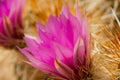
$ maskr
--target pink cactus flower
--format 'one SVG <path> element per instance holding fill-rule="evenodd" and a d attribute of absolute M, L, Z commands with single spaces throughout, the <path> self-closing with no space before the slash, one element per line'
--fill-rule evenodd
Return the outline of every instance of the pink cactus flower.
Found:
<path fill-rule="evenodd" d="M 23 37 L 23 32 L 22 19 L 21 21 L 22 17 L 22 10 L 24 6 L 25 0 L 0 0 L 0 45 L 9 46 L 11 46 L 17 43 L 19 39 L 22 39 Z"/>
<path fill-rule="evenodd" d="M 77 10 L 76 15 L 77 16 L 72 15 L 69 10 L 68 7 L 64 6 L 61 14 L 59 17 L 51 16 L 50 16 L 46 25 L 47 26 L 42 25 L 41 23 L 37 23 L 37 27 L 39 38 L 38 40 L 34 38 L 29 36 L 25 36 L 25 41 L 27 45 L 27 47 L 19 50 L 27 57 L 29 61 L 27 63 L 45 72 L 50 73 L 59 77 L 60 77 L 65 80 L 80 80 L 85 79 L 88 73 L 89 69 L 89 65 L 90 61 L 89 56 L 90 48 L 89 50 L 90 39 L 89 41 L 90 36 L 89 33 L 87 20 L 86 18 L 81 16 L 79 10 Z"/>

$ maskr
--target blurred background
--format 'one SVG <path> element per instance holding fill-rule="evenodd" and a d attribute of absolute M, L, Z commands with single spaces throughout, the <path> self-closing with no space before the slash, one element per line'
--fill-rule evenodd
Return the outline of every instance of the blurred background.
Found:
<path fill-rule="evenodd" d="M 89 80 L 119 80 L 120 74 L 120 70 L 116 67 L 118 67 L 119 62 L 119 57 L 114 57 L 118 60 L 113 60 L 111 63 L 109 60 L 108 55 L 113 56 L 115 55 L 106 51 L 102 52 L 100 52 L 101 48 L 102 49 L 99 45 L 100 43 L 104 45 L 108 45 L 104 42 L 108 40 L 107 39 L 104 35 L 105 34 L 103 29 L 106 25 L 109 26 L 114 27 L 114 23 L 118 23 L 116 20 L 116 16 L 119 21 L 120 19 L 120 0 L 78 0 L 78 5 L 80 9 L 80 11 L 86 14 L 88 19 L 89 27 L 91 32 L 92 44 L 91 54 L 94 55 L 92 59 L 91 68 L 91 79 Z M 21 54 L 21 53 L 16 50 L 12 49 L 7 49 L 1 46 L 0 47 L 0 80 L 59 80 L 49 74 L 46 74 L 38 70 L 23 62 L 24 61 L 24 57 Z M 48 19 L 49 15 L 59 16 L 62 6 L 65 5 L 69 6 L 70 10 L 73 14 L 75 14 L 76 2 L 76 0 L 26 0 L 25 7 L 23 15 L 23 23 L 25 27 L 25 33 L 28 34 L 32 35 L 37 37 L 36 25 L 36 21 L 38 21 L 44 24 L 45 24 Z M 115 14 L 113 14 L 112 10 L 113 10 Z M 99 50 L 98 49 L 99 46 Z"/>

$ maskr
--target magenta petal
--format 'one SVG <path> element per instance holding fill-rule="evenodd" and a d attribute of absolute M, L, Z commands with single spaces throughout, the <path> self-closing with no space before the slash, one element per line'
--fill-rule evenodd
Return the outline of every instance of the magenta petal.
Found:
<path fill-rule="evenodd" d="M 71 43 L 69 41 L 66 37 L 67 36 L 63 36 L 64 34 L 64 30 L 66 30 L 62 28 L 60 22 L 58 21 L 57 20 L 55 17 L 51 16 L 49 20 L 47 21 L 49 21 L 47 25 L 47 27 L 46 27 L 43 25 L 39 23 L 37 23 L 37 27 L 40 39 L 44 42 L 46 43 L 49 42 L 54 41 L 61 44 L 61 45 L 71 47 Z M 61 39 L 62 40 L 59 39 L 60 37 Z"/>
<path fill-rule="evenodd" d="M 82 21 L 82 26 L 84 26 L 82 30 L 82 35 L 84 36 L 84 40 L 87 36 L 88 38 L 89 32 L 89 31 L 87 23 L 88 23 L 86 19 L 85 18 L 83 23 Z"/>
<path fill-rule="evenodd" d="M 30 37 L 32 36 L 25 35 L 24 40 L 25 40 L 28 47 L 32 47 L 33 49 L 33 47 L 37 48 L 38 47 L 37 43 L 37 39 L 36 41 L 35 37 Z"/>
<path fill-rule="evenodd" d="M 80 25 L 83 21 L 82 22 L 83 16 L 82 18 L 81 13 L 78 7 L 78 5 L 76 11 L 76 16 L 80 23 Z"/>
<path fill-rule="evenodd" d="M 3 39 L 7 39 L 5 35 L 1 33 L 0 34 L 0 39 L 2 40 Z"/>
<path fill-rule="evenodd" d="M 74 36 L 73 29 L 74 27 L 72 25 L 70 19 L 69 21 L 69 16 L 66 17 L 64 14 L 61 14 L 60 17 L 61 22 L 63 26 L 63 28 L 64 34 L 71 44 L 73 47 L 73 40 L 74 42 L 73 34 Z M 63 11 L 63 13 L 64 13 L 64 12 Z M 68 13 L 69 13 L 69 12 L 68 11 Z"/>
<path fill-rule="evenodd" d="M 72 63 L 73 65 L 73 56 L 72 51 L 68 48 L 56 43 L 54 43 L 54 47 L 57 59 L 61 60 L 62 62 L 72 68 L 73 67 Z"/>
<path fill-rule="evenodd" d="M 75 75 L 72 69 L 71 69 L 66 65 L 61 62 L 62 61 L 56 60 L 55 61 L 55 66 L 58 72 L 62 75 L 66 77 L 66 79 L 70 80 L 73 79 L 74 79 L 74 75 Z"/>
<path fill-rule="evenodd" d="M 72 15 L 70 15 L 70 21 L 73 28 L 73 33 L 74 31 L 73 35 L 74 33 L 74 46 L 75 44 L 76 43 L 78 38 L 81 37 L 83 37 L 82 33 L 82 29 L 83 27 L 80 23 L 77 17 L 75 17 Z"/>
<path fill-rule="evenodd" d="M 45 26 L 39 23 L 37 23 L 37 28 L 40 40 L 45 43 L 46 43 L 52 39 L 50 39 L 51 37 L 50 33 L 49 35 L 48 33 Z"/>
<path fill-rule="evenodd" d="M 38 22 L 36 23 L 37 27 L 38 34 L 39 32 L 40 31 L 46 32 L 46 27 L 42 24 Z M 40 36 L 39 35 L 39 37 L 40 37 Z"/>
<path fill-rule="evenodd" d="M 85 55 L 86 57 L 85 51 L 85 47 L 84 42 L 82 38 L 79 38 L 77 42 L 76 43 L 74 50 L 74 54 L 75 66 L 78 67 L 79 65 L 83 65 L 85 63 L 83 63 L 86 58 Z"/>
<path fill-rule="evenodd" d="M 52 16 L 50 16 L 47 23 L 46 27 L 43 27 L 45 26 L 39 23 L 37 23 L 38 33 L 39 31 L 46 32 L 48 32 L 45 34 L 50 34 L 54 37 L 59 37 L 60 33 L 61 33 L 62 27 L 60 23 L 56 17 Z M 56 25 L 57 25 L 57 26 L 56 27 Z M 59 35 L 58 36 L 58 34 L 59 34 Z"/>
<path fill-rule="evenodd" d="M 33 57 L 26 49 L 20 49 L 20 51 L 24 53 L 24 55 L 28 58 L 30 62 L 29 63 L 35 67 L 40 69 L 46 72 L 53 73 L 58 75 L 58 74 L 55 68 L 51 66 L 48 65 L 50 64 L 46 64 L 40 61 L 35 58 L 34 59 L 34 55 Z"/>
<path fill-rule="evenodd" d="M 70 14 L 71 14 L 67 6 L 63 6 L 61 15 L 63 15 L 68 19 Z"/>
<path fill-rule="evenodd" d="M 25 37 L 25 41 L 26 41 L 28 46 L 27 50 L 30 52 L 31 52 L 32 55 L 36 58 L 48 64 L 53 66 L 54 65 L 50 62 L 54 62 L 54 58 L 55 56 L 53 51 L 51 50 L 53 49 L 49 49 L 51 48 L 46 45 L 42 45 L 40 42 L 41 45 L 38 45 L 40 44 L 36 42 L 35 39 L 31 38 L 27 36 Z M 48 53 L 48 51 L 49 51 L 49 52 Z M 51 54 L 50 55 L 50 53 L 51 53 Z"/>
<path fill-rule="evenodd" d="M 48 20 L 46 27 L 47 28 L 47 32 L 52 34 L 53 35 L 57 37 L 57 35 L 60 31 L 61 32 L 60 30 L 62 29 L 62 27 L 60 23 L 57 18 L 58 17 L 55 17 L 51 15 Z M 56 27 L 56 25 L 57 25 L 57 26 Z"/>

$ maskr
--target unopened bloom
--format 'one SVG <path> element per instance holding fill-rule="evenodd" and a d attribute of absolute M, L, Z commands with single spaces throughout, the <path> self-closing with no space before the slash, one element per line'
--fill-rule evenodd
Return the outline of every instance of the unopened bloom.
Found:
<path fill-rule="evenodd" d="M 23 32 L 22 19 L 21 21 L 22 17 L 22 8 L 23 10 L 25 0 L 0 0 L 0 45 L 8 46 L 12 46 L 16 44 L 17 44 L 18 40 L 23 38 Z"/>
<path fill-rule="evenodd" d="M 69 80 L 79 80 L 83 79 L 87 76 L 89 67 L 89 32 L 87 23 L 87 19 L 82 17 L 79 13 L 78 9 L 75 17 L 70 12 L 67 7 L 64 6 L 61 14 L 59 17 L 51 16 L 50 16 L 46 25 L 47 26 L 42 25 L 41 23 L 37 23 L 37 27 L 39 38 L 39 40 L 37 40 L 29 36 L 25 36 L 25 41 L 27 45 L 27 47 L 20 49 L 23 54 L 29 59 L 29 61 L 28 63 L 37 68 L 45 72 L 47 72 L 58 76 L 64 79 Z"/>

